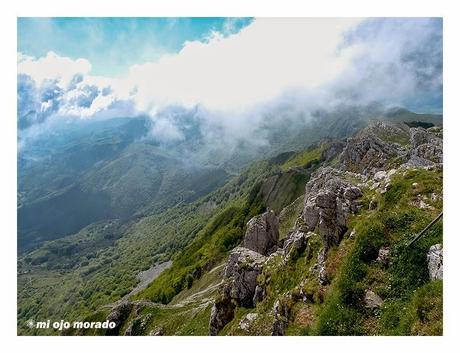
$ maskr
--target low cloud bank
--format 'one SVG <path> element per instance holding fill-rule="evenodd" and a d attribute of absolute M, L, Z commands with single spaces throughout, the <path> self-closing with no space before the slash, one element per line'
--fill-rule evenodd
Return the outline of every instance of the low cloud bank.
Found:
<path fill-rule="evenodd" d="M 181 52 L 165 56 L 156 62 L 133 66 L 125 76 L 120 78 L 91 76 L 91 63 L 84 59 L 71 60 L 51 52 L 41 58 L 18 55 L 18 116 L 19 140 L 52 126 L 53 121 L 65 119 L 95 119 L 115 117 L 130 117 L 146 114 L 153 120 L 151 135 L 159 141 L 168 143 L 185 139 L 187 131 L 199 125 L 203 139 L 211 142 L 229 144 L 247 137 L 265 144 L 264 137 L 253 133 L 271 119 L 296 119 L 307 120 L 316 109 L 333 109 L 337 106 L 350 105 L 365 105 L 375 102 L 388 106 L 403 106 L 416 111 L 442 112 L 442 20 L 425 18 L 398 18 L 391 19 L 257 19 L 237 33 L 225 36 L 214 32 L 204 41 L 186 42 Z"/>

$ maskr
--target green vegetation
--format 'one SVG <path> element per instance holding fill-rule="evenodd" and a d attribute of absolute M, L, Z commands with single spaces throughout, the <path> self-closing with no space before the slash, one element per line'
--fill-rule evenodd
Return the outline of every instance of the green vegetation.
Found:
<path fill-rule="evenodd" d="M 399 174 L 394 177 L 391 189 L 380 198 L 378 209 L 358 217 L 354 221 L 357 237 L 351 249 L 332 284 L 330 293 L 327 297 L 324 306 L 320 311 L 313 333 L 321 335 L 403 334 L 412 334 L 416 331 L 420 334 L 439 334 L 439 321 L 433 323 L 414 317 L 415 308 L 428 307 L 426 315 L 437 318 L 442 317 L 442 301 L 439 297 L 439 288 L 428 282 L 426 256 L 429 246 L 442 241 L 442 224 L 433 227 L 425 237 L 411 247 L 407 247 L 407 241 L 427 224 L 437 213 L 433 210 L 421 210 L 411 205 L 414 198 L 442 192 L 442 176 L 440 172 L 418 170 L 406 172 L 406 176 Z M 363 296 L 366 289 L 372 290 L 385 300 L 379 316 L 375 317 L 373 312 L 363 306 Z M 391 256 L 388 269 L 374 261 L 378 254 L 378 250 L 383 246 L 389 247 Z M 429 298 L 427 291 L 438 291 L 437 299 Z M 437 210 L 443 207 L 439 202 L 435 202 Z M 414 182 L 418 183 L 416 190 L 411 186 Z M 401 310 L 408 305 L 413 309 Z"/>
<path fill-rule="evenodd" d="M 155 302 L 168 303 L 179 293 L 186 288 L 190 288 L 194 280 L 200 278 L 203 272 L 210 269 L 224 258 L 226 254 L 240 242 L 244 234 L 244 229 L 247 222 L 252 217 L 263 211 L 262 205 L 254 200 L 245 200 L 242 207 L 230 206 L 214 217 L 206 227 L 199 233 L 194 241 L 182 251 L 179 255 L 174 258 L 173 266 L 165 271 L 146 289 L 135 296 L 135 298 L 146 298 Z"/>
<path fill-rule="evenodd" d="M 270 335 L 273 323 L 273 306 L 278 299 L 285 310 L 289 324 L 285 335 L 442 335 L 442 281 L 429 282 L 428 277 L 426 255 L 429 247 L 436 243 L 442 243 L 442 223 L 438 223 L 421 239 L 411 247 L 407 248 L 407 241 L 433 219 L 442 208 L 442 198 L 432 198 L 433 194 L 442 195 L 442 171 L 410 170 L 394 175 L 391 187 L 384 195 L 371 190 L 365 190 L 362 201 L 366 206 L 373 197 L 377 198 L 378 206 L 376 210 L 364 209 L 350 219 L 348 232 L 340 244 L 329 250 L 326 261 L 327 278 L 330 283 L 323 286 L 319 284 L 316 271 L 312 270 L 317 260 L 317 256 L 322 247 L 321 238 L 310 238 L 306 251 L 295 256 L 287 263 L 279 256 L 273 258 L 265 266 L 257 281 L 266 288 L 266 298 L 253 309 L 237 308 L 234 319 L 219 333 L 223 335 Z M 298 215 L 298 200 L 283 210 L 282 227 L 289 229 L 288 223 L 292 226 Z M 376 310 L 365 307 L 364 296 L 366 290 L 371 290 L 383 299 L 383 305 Z M 248 331 L 239 328 L 239 322 L 248 313 L 254 313 L 258 315 Z M 382 246 L 391 250 L 388 265 L 375 261 Z M 426 197 L 434 209 L 419 209 L 413 203 L 421 197 Z M 350 238 L 349 233 L 354 229 L 355 236 Z"/>
<path fill-rule="evenodd" d="M 320 163 L 319 162 L 321 154 L 321 148 L 317 147 L 300 152 L 299 152 L 290 158 L 284 163 L 282 164 L 281 168 L 286 171 L 293 167 L 308 168 L 316 163 Z"/>
<path fill-rule="evenodd" d="M 149 268 L 152 264 L 169 260 L 175 255 L 174 265 L 153 283 L 162 283 L 167 275 L 175 281 L 156 292 L 157 284 L 145 290 L 161 302 L 168 302 L 180 291 L 189 287 L 215 264 L 224 258 L 227 252 L 241 240 L 247 220 L 264 209 L 264 194 L 261 190 L 265 180 L 279 171 L 278 165 L 263 161 L 254 164 L 245 171 L 230 180 L 225 186 L 190 204 L 181 204 L 160 213 L 137 219 L 120 226 L 116 221 L 96 223 L 71 236 L 45 243 L 42 247 L 19 258 L 18 263 L 18 329 L 20 333 L 31 333 L 24 323 L 30 318 L 41 318 L 73 320 L 90 315 L 102 305 L 117 301 L 129 293 L 137 283 L 136 274 Z M 283 202 L 289 202 L 297 196 L 278 193 L 286 201 L 280 201 L 272 195 L 270 200 L 284 206 Z M 187 255 L 179 254 L 184 247 Z M 184 265 L 181 270 L 176 263 Z M 304 191 L 296 187 L 297 193 Z"/>
<path fill-rule="evenodd" d="M 174 169 L 169 176 L 170 160 L 156 154 L 154 146 L 132 146 L 119 158 L 101 166 L 100 170 L 85 173 L 85 193 L 105 189 L 113 190 L 111 201 L 125 206 L 138 196 L 120 182 L 125 178 L 131 183 L 143 183 L 151 174 L 141 172 L 151 167 L 161 169 L 157 163 L 164 161 L 160 185 L 154 196 L 148 195 L 149 202 L 138 207 L 134 216 L 128 219 L 106 220 L 92 223 L 75 234 L 43 243 L 35 250 L 23 253 L 18 260 L 18 334 L 53 334 L 57 333 L 32 330 L 25 325 L 28 319 L 103 321 L 111 310 L 107 305 L 121 299 L 149 301 L 136 312 L 132 311 L 119 332 L 124 332 L 131 323 L 133 336 L 159 330 L 168 335 L 206 335 L 213 298 L 216 294 L 228 253 L 241 242 L 248 219 L 269 208 L 280 214 L 280 235 L 283 239 L 292 228 L 302 210 L 305 185 L 313 171 L 320 166 L 323 147 L 316 145 L 304 151 L 284 153 L 268 160 L 255 163 L 218 187 L 228 176 L 215 169 L 189 172 L 197 178 Z M 349 219 L 349 229 L 339 245 L 329 250 L 326 261 L 327 285 L 319 285 L 317 262 L 323 244 L 319 236 L 312 236 L 305 251 L 297 253 L 287 261 L 280 256 L 273 256 L 257 279 L 266 291 L 266 298 L 251 309 L 237 307 L 234 319 L 219 333 L 234 335 L 269 335 L 273 324 L 273 306 L 279 299 L 289 323 L 286 335 L 442 335 L 442 281 L 429 282 L 425 255 L 431 245 L 442 242 L 442 222 L 438 223 L 419 241 L 411 247 L 406 246 L 408 241 L 442 210 L 442 170 L 407 170 L 393 175 L 390 189 L 382 194 L 376 190 L 365 189 L 361 201 L 364 207 Z M 138 282 L 136 274 L 168 259 L 174 263 L 143 290 L 130 297 L 131 292 Z M 377 309 L 369 309 L 364 304 L 365 290 L 371 290 L 383 299 L 383 305 Z M 239 321 L 249 313 L 259 314 L 248 331 L 238 328 Z M 376 259 L 382 246 L 390 250 L 389 264 L 378 263 Z M 408 143 L 404 136 L 388 137 L 399 143 Z M 371 211 L 367 207 L 373 198 L 379 207 Z M 103 334 L 107 332 L 86 330 L 77 334 Z M 431 207 L 419 208 L 421 199 Z M 57 196 L 55 189 L 44 198 Z M 174 183 L 176 178 L 185 179 L 180 185 Z"/>

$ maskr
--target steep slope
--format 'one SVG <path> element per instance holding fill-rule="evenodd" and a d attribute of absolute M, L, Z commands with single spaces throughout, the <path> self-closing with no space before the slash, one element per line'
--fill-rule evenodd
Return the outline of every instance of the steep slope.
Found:
<path fill-rule="evenodd" d="M 384 122 L 380 122 L 366 128 L 348 140 L 340 157 L 321 161 L 322 166 L 313 173 L 306 184 L 304 198 L 292 197 L 288 203 L 284 203 L 279 218 L 282 239 L 269 253 L 258 245 L 264 236 L 263 229 L 272 229 L 279 225 L 258 218 L 265 208 L 260 193 L 260 184 L 244 199 L 224 210 L 209 223 L 202 234 L 174 259 L 173 266 L 154 281 L 151 286 L 131 299 L 102 309 L 94 314 L 104 318 L 125 313 L 118 325 L 116 334 L 167 334 L 294 335 L 438 335 L 442 333 L 442 223 L 436 223 L 421 240 L 410 246 L 407 242 L 442 210 L 442 131 L 438 128 L 425 129 Z M 279 157 L 279 165 L 303 156 L 306 152 L 296 155 L 288 154 Z M 92 331 L 81 334 L 114 334 L 114 332 Z M 256 234 L 252 224 L 258 224 Z"/>
<path fill-rule="evenodd" d="M 347 141 L 326 140 L 301 151 L 283 153 L 268 160 L 255 163 L 217 190 L 190 203 L 180 203 L 157 214 L 142 211 L 128 222 L 105 221 L 89 226 L 77 234 L 46 243 L 35 251 L 20 257 L 18 265 L 18 329 L 20 333 L 51 334 L 59 332 L 35 332 L 26 327 L 27 320 L 40 317 L 95 320 L 119 317 L 116 331 L 91 330 L 66 334 L 182 334 L 207 335 L 214 303 L 230 303 L 227 320 L 218 334 L 439 334 L 441 328 L 442 285 L 428 279 L 427 251 L 432 245 L 442 243 L 442 225 L 438 224 L 413 248 L 404 251 L 403 244 L 442 209 L 442 128 L 410 128 L 406 125 L 381 122 L 365 128 Z M 279 221 L 278 249 L 257 265 L 257 303 L 253 304 L 223 296 L 222 286 L 235 280 L 235 272 L 227 272 L 227 257 L 245 241 L 249 221 L 269 209 L 274 210 Z M 168 268 L 145 289 L 131 296 L 127 296 L 138 283 L 137 273 L 171 259 L 172 267 Z M 403 269 L 408 262 L 415 264 L 406 277 Z M 368 309 L 366 300 L 379 304 Z M 418 317 L 422 307 L 427 317 Z M 102 182 L 95 174 L 90 180 Z"/>
<path fill-rule="evenodd" d="M 45 241 L 71 234 L 92 223 L 104 220 L 115 219 L 125 220 L 139 212 L 148 214 L 157 213 L 180 202 L 191 202 L 224 184 L 228 177 L 227 173 L 221 169 L 194 166 L 187 162 L 170 157 L 153 145 L 141 143 L 132 143 L 110 158 L 101 159 L 91 167 L 86 168 L 74 182 L 33 201 L 24 201 L 18 211 L 18 245 L 20 250 L 31 249 Z"/>
<path fill-rule="evenodd" d="M 20 257 L 18 267 L 19 332 L 31 332 L 23 325 L 28 319 L 42 316 L 72 319 L 94 312 L 100 306 L 120 299 L 136 286 L 136 275 L 154 264 L 167 260 L 189 244 L 184 253 L 177 255 L 172 268 L 166 271 L 154 283 L 168 283 L 163 287 L 156 285 L 138 294 L 139 298 L 146 296 L 155 297 L 159 300 L 168 301 L 189 283 L 199 283 L 203 280 L 200 274 L 206 275 L 210 267 L 224 259 L 226 253 L 240 241 L 246 220 L 268 206 L 281 208 L 298 198 L 303 192 L 303 185 L 314 168 L 294 165 L 295 169 L 283 171 L 280 165 L 297 153 L 293 152 L 273 160 L 257 162 L 245 171 L 230 179 L 225 186 L 190 204 L 181 203 L 158 214 L 133 219 L 125 224 L 112 221 L 98 223 L 87 227 L 77 234 L 46 243 L 34 251 Z M 55 281 L 59 281 L 61 286 L 54 286 Z M 233 226 L 227 225 L 231 218 Z"/>

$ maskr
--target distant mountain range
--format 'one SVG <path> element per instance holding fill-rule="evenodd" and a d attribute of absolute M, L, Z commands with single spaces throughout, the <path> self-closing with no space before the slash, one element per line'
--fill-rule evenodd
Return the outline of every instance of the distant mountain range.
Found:
<path fill-rule="evenodd" d="M 276 114 L 270 115 L 257 129 L 256 134 L 268 143 L 260 144 L 251 139 L 235 140 L 232 146 L 208 143 L 199 120 L 190 118 L 190 111 L 179 111 L 175 121 L 180 125 L 184 138 L 174 143 L 164 143 L 152 137 L 150 132 L 155 123 L 146 117 L 88 121 L 77 121 L 58 125 L 29 142 L 18 152 L 18 251 L 31 250 L 45 241 L 63 237 L 77 232 L 89 224 L 104 220 L 117 219 L 124 222 L 132 218 L 158 213 L 178 204 L 191 202 L 209 193 L 225 183 L 231 174 L 236 174 L 255 160 L 272 157 L 284 152 L 302 149 L 324 137 L 341 138 L 348 136 L 374 118 L 387 119 L 391 121 L 418 121 L 437 125 L 442 123 L 442 115 L 417 114 L 401 108 L 385 111 L 378 107 L 343 107 L 332 112 L 316 111 L 309 119 L 301 118 L 295 112 L 281 118 Z"/>

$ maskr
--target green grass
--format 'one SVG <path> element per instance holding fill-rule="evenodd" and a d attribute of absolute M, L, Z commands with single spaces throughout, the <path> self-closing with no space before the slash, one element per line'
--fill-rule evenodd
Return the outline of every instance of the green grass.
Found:
<path fill-rule="evenodd" d="M 318 163 L 321 155 L 321 148 L 317 147 L 316 148 L 310 149 L 297 153 L 286 161 L 286 162 L 282 164 L 281 168 L 285 171 L 289 170 L 291 168 L 296 167 L 305 168 L 316 163 Z"/>
<path fill-rule="evenodd" d="M 195 240 L 174 258 L 172 267 L 163 272 L 151 285 L 136 295 L 135 298 L 146 298 L 155 302 L 168 303 L 179 293 L 186 288 L 190 288 L 194 280 L 200 278 L 204 272 L 209 270 L 222 260 L 228 253 L 233 248 L 242 240 L 246 224 L 252 217 L 262 212 L 264 208 L 259 199 L 250 197 L 257 194 L 257 189 L 250 194 L 246 200 L 242 200 L 233 204 L 215 216 L 202 231 L 200 231 Z M 239 202 L 243 205 L 238 206 Z"/>
<path fill-rule="evenodd" d="M 418 170 L 395 176 L 390 191 L 379 197 L 379 208 L 375 211 L 371 211 L 354 220 L 357 236 L 351 251 L 344 261 L 326 299 L 325 304 L 320 310 L 312 333 L 319 335 L 358 335 L 375 333 L 367 327 L 370 322 L 375 322 L 379 331 L 384 334 L 439 334 L 442 330 L 442 297 L 438 284 L 429 283 L 428 278 L 426 256 L 429 246 L 442 241 L 442 223 L 438 224 L 430 230 L 426 236 L 412 246 L 407 248 L 407 241 L 430 221 L 443 206 L 439 203 L 434 203 L 438 209 L 434 211 L 421 210 L 409 204 L 416 195 L 423 195 L 442 191 L 442 176 L 440 172 Z M 378 293 L 385 300 L 381 315 L 376 317 L 374 313 L 363 307 L 364 289 L 370 289 Z M 381 246 L 390 246 L 391 259 L 387 269 L 374 261 Z M 421 318 L 419 312 L 426 307 L 426 317 L 431 317 L 433 321 Z M 415 189 L 411 186 L 414 181 L 420 185 Z M 435 296 L 430 298 L 429 292 Z"/>

